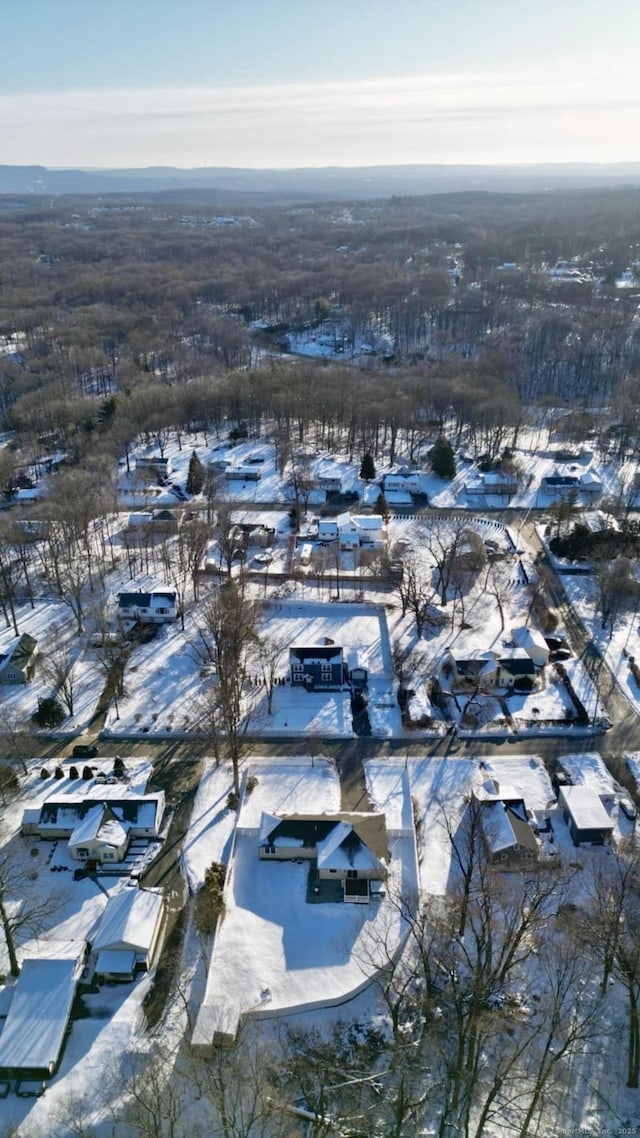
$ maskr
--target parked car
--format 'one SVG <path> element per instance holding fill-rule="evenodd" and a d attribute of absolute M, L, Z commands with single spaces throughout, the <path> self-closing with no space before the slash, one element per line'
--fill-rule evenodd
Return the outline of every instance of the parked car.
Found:
<path fill-rule="evenodd" d="M 568 648 L 566 637 L 560 634 L 554 634 L 552 635 L 548 635 L 544 637 L 547 645 L 551 651 L 555 651 Z"/>
<path fill-rule="evenodd" d="M 94 744 L 81 744 L 73 747 L 72 753 L 72 757 L 77 758 L 94 758 L 98 756 L 99 752 L 98 746 Z"/>
<path fill-rule="evenodd" d="M 564 661 L 572 658 L 572 653 L 570 649 L 565 647 L 563 647 L 551 652 L 549 658 L 551 662 L 560 661 Z"/>
<path fill-rule="evenodd" d="M 625 796 L 620 798 L 619 803 L 620 808 L 624 815 L 631 821 L 635 821 L 637 815 L 637 811 L 635 806 L 631 799 Z"/>

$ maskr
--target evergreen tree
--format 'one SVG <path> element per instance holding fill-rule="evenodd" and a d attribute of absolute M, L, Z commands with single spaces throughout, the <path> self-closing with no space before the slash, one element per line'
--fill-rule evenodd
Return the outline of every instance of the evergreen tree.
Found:
<path fill-rule="evenodd" d="M 360 469 L 360 478 L 366 481 L 370 481 L 374 479 L 376 475 L 376 470 L 373 457 L 369 451 L 367 451 L 363 454 Z"/>
<path fill-rule="evenodd" d="M 456 473 L 456 466 L 454 453 L 451 444 L 444 436 L 440 436 L 432 448 L 430 454 L 430 460 L 432 469 L 435 474 L 444 479 L 452 479 Z"/>
<path fill-rule="evenodd" d="M 187 493 L 195 495 L 200 493 L 203 488 L 205 475 L 202 463 L 194 449 L 190 459 L 186 487 Z"/>
<path fill-rule="evenodd" d="M 388 520 L 390 513 L 388 502 L 382 490 L 381 490 L 373 508 L 375 513 L 381 516 L 385 522 Z"/>

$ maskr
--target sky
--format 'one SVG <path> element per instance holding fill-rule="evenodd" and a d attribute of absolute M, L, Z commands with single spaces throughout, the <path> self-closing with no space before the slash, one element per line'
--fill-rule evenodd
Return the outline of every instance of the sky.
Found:
<path fill-rule="evenodd" d="M 640 91 L 636 50 L 640 35 L 640 0 L 337 0 L 1 0 L 3 56 L 0 72 L 0 163 L 59 167 L 227 166 L 267 168 L 445 163 L 479 164 L 640 161 Z"/>

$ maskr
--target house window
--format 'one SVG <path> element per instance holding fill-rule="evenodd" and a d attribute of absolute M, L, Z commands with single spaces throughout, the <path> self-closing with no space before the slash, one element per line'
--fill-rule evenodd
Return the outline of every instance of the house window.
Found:
<path fill-rule="evenodd" d="M 333 868 L 330 868 L 328 873 L 335 874 L 337 873 L 337 870 Z"/>
<path fill-rule="evenodd" d="M 169 611 L 167 608 L 157 608 L 156 612 L 160 615 L 167 615 Z"/>
<path fill-rule="evenodd" d="M 272 855 L 276 853 L 275 846 L 273 845 L 266 845 L 265 850 L 266 854 Z"/>
<path fill-rule="evenodd" d="M 355 870 L 347 870 L 347 879 L 357 879 L 358 875 L 357 871 Z"/>
<path fill-rule="evenodd" d="M 322 664 L 321 667 L 321 679 L 324 681 L 331 681 L 332 677 L 332 669 L 331 665 Z"/>
<path fill-rule="evenodd" d="M 79 848 L 78 847 L 77 853 L 79 858 L 87 858 L 89 855 L 89 850 L 86 848 L 81 848 L 83 847 Z"/>
<path fill-rule="evenodd" d="M 293 673 L 302 673 L 304 669 L 303 663 L 299 662 L 294 662 L 292 666 Z"/>

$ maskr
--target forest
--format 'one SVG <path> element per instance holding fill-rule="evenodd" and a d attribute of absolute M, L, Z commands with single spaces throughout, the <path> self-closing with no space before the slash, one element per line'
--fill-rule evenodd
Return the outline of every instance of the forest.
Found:
<path fill-rule="evenodd" d="M 28 459 L 63 451 L 67 462 L 119 457 L 140 431 L 156 433 L 175 426 L 218 429 L 227 418 L 253 425 L 266 418 L 288 437 L 302 438 L 313 428 L 321 444 L 330 447 L 340 437 L 350 450 L 394 451 L 398 437 L 412 450 L 426 431 L 445 428 L 481 453 L 494 454 L 516 439 L 522 423 L 538 421 L 559 405 L 600 409 L 575 425 L 598 431 L 600 445 L 622 455 L 635 445 L 640 331 L 635 266 L 640 259 L 640 190 L 618 189 L 522 194 L 467 193 L 361 202 L 320 203 L 219 214 L 200 197 L 173 205 L 151 195 L 16 199 L 1 198 L 0 406 L 3 429 L 13 432 Z M 301 336 L 319 334 L 332 345 L 319 360 L 294 349 Z M 13 478 L 10 453 L 3 454 L 5 488 Z"/>

